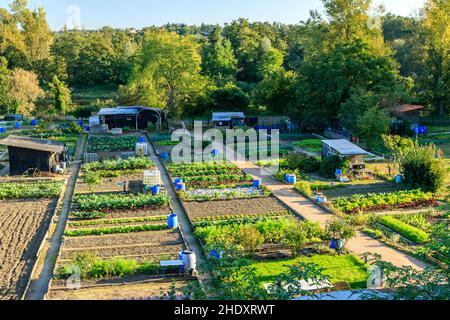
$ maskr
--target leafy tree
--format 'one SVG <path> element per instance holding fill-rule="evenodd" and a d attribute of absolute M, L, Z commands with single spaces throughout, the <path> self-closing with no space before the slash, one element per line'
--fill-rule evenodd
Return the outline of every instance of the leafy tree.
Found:
<path fill-rule="evenodd" d="M 9 76 L 9 71 L 7 67 L 7 61 L 5 57 L 0 57 L 0 114 L 7 112 L 8 100 Z"/>
<path fill-rule="evenodd" d="M 383 142 L 386 148 L 391 151 L 394 156 L 394 165 L 399 164 L 407 153 L 410 150 L 414 148 L 414 141 L 409 138 L 404 138 L 400 136 L 394 135 L 382 135 Z"/>
<path fill-rule="evenodd" d="M 217 88 L 212 89 L 209 94 L 209 104 L 203 112 L 218 111 L 240 111 L 247 110 L 250 103 L 250 98 L 248 94 L 243 90 L 239 87 L 233 83 L 227 83 L 225 86 Z"/>
<path fill-rule="evenodd" d="M 162 31 L 151 31 L 146 34 L 144 40 L 143 45 L 137 57 L 132 78 L 129 84 L 129 88 L 138 98 L 144 104 L 167 108 L 173 116 L 177 110 L 180 115 L 183 109 L 190 100 L 194 100 L 203 94 L 207 84 L 206 80 L 200 75 L 200 70 L 201 56 L 199 52 L 199 46 L 195 39 L 189 36 L 182 37 L 176 34 Z"/>
<path fill-rule="evenodd" d="M 431 192 L 435 193 L 440 191 L 445 185 L 447 172 L 445 164 L 442 159 L 436 159 L 437 150 L 435 146 L 431 144 L 432 145 L 420 146 L 417 142 L 414 148 L 408 149 L 406 153 L 401 160 L 400 166 L 404 179 L 405 184 L 406 184 L 412 188 L 419 188 L 426 192 Z"/>
<path fill-rule="evenodd" d="M 281 114 L 288 115 L 292 114 L 293 104 L 295 100 L 297 80 L 298 75 L 293 71 L 288 71 L 280 70 L 280 71 L 272 73 L 259 83 L 255 93 L 255 99 L 257 103 L 263 106 L 267 113 L 272 114 Z"/>
<path fill-rule="evenodd" d="M 435 109 L 440 116 L 443 116 L 450 113 L 450 87 L 449 89 L 450 77 L 449 69 L 450 61 L 450 26 L 448 21 L 450 20 L 450 2 L 447 0 L 428 0 L 423 11 L 424 17 L 422 24 L 424 35 L 422 39 L 424 43 L 426 51 L 425 71 L 421 80 L 421 86 L 425 91 L 424 95 L 426 100 L 435 107 Z"/>
<path fill-rule="evenodd" d="M 203 47 L 202 54 L 203 57 L 202 62 L 202 70 L 204 74 L 217 80 L 227 79 L 235 77 L 237 70 L 237 61 L 232 48 L 231 43 L 228 39 L 224 39 L 221 33 L 222 31 L 221 27 L 216 27 L 208 37 L 207 41 Z"/>
<path fill-rule="evenodd" d="M 265 38 L 260 42 L 259 52 L 260 51 L 259 57 L 257 61 L 257 75 L 260 81 L 272 75 L 273 74 L 283 70 L 283 64 L 284 58 L 283 54 L 279 49 L 273 48 L 269 39 Z"/>
<path fill-rule="evenodd" d="M 38 78 L 37 80 L 37 75 L 31 72 L 20 69 L 14 69 L 10 74 L 8 99 L 9 103 L 8 110 L 9 113 L 19 113 L 25 115 L 30 115 L 36 110 L 36 101 L 44 96 L 44 91 L 40 88 Z"/>
<path fill-rule="evenodd" d="M 364 112 L 362 116 L 358 119 L 357 126 L 357 132 L 358 136 L 362 139 L 367 147 L 372 150 L 383 145 L 382 135 L 388 133 L 390 129 L 390 119 L 386 111 L 376 106 L 371 108 Z"/>
<path fill-rule="evenodd" d="M 397 72 L 391 60 L 387 58 L 375 55 L 367 44 L 361 41 L 356 41 L 347 45 L 338 45 L 331 51 L 318 56 L 312 60 L 304 63 L 300 69 L 297 93 L 298 114 L 299 118 L 326 120 L 334 118 L 347 111 L 340 107 L 358 90 L 375 94 L 388 92 L 396 87 Z"/>
<path fill-rule="evenodd" d="M 54 108 L 57 113 L 65 114 L 73 108 L 73 105 L 71 97 L 71 92 L 69 88 L 64 83 L 60 81 L 56 75 L 55 75 L 52 82 L 49 86 L 50 86 L 50 95 L 54 102 Z"/>

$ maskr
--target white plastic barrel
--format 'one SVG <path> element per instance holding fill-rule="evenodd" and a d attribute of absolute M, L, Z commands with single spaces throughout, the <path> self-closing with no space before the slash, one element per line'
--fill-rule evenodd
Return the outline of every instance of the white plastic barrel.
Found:
<path fill-rule="evenodd" d="M 184 266 L 185 266 L 185 270 L 191 271 L 195 271 L 196 269 L 197 261 L 195 253 L 191 251 L 185 250 L 182 254 Z"/>
<path fill-rule="evenodd" d="M 146 143 L 136 143 L 136 147 L 135 151 L 137 155 L 140 155 L 141 153 L 140 149 L 141 150 L 143 151 L 143 155 L 146 156 L 150 155 L 149 154 L 148 149 L 148 144 Z"/>

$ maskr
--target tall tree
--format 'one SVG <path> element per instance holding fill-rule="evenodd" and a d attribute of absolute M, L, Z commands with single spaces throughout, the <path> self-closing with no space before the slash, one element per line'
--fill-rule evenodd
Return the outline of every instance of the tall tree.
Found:
<path fill-rule="evenodd" d="M 40 88 L 38 79 L 35 73 L 20 69 L 14 69 L 10 76 L 8 92 L 8 99 L 9 103 L 8 110 L 9 113 L 19 113 L 25 115 L 31 115 L 36 109 L 36 101 L 44 96 L 44 91 Z"/>
<path fill-rule="evenodd" d="M 231 43 L 228 39 L 224 39 L 221 33 L 222 29 L 217 26 L 209 36 L 203 48 L 202 55 L 203 55 L 202 64 L 202 68 L 203 74 L 207 75 L 215 79 L 220 80 L 235 77 L 237 70 L 237 61 L 232 48 Z"/>
<path fill-rule="evenodd" d="M 450 75 L 449 71 L 450 61 L 450 1 L 446 0 L 428 0 L 423 11 L 424 17 L 422 25 L 424 30 L 424 35 L 423 40 L 427 54 L 425 65 L 425 71 L 422 77 L 422 87 L 425 91 L 425 99 L 434 106 L 439 115 L 443 116 L 450 113 Z"/>
<path fill-rule="evenodd" d="M 60 81 L 56 75 L 55 75 L 53 79 L 52 83 L 50 83 L 50 95 L 54 102 L 54 112 L 59 113 L 65 114 L 72 109 L 73 105 L 71 97 L 71 93 L 70 89 L 66 86 L 64 82 Z"/>
<path fill-rule="evenodd" d="M 200 75 L 201 67 L 201 62 L 200 47 L 196 39 L 191 36 L 181 36 L 175 33 L 163 31 L 150 31 L 145 35 L 143 44 L 141 49 L 138 53 L 134 68 L 133 75 L 129 84 L 129 91 L 137 96 L 138 101 L 143 101 L 150 105 L 167 108 L 173 116 L 181 112 L 183 107 L 202 94 L 207 84 L 206 80 Z"/>

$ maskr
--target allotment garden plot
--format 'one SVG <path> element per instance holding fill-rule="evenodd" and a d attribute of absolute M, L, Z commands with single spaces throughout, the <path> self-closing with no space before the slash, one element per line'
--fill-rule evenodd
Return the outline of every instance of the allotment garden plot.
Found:
<path fill-rule="evenodd" d="M 33 267 L 36 262 L 39 249 L 46 233 L 55 210 L 64 182 L 60 181 L 36 181 L 0 182 L 0 259 L 1 263 L 0 270 L 0 299 L 21 299 L 26 289 Z"/>
<path fill-rule="evenodd" d="M 166 292 L 168 288 L 167 281 L 158 282 L 154 279 L 162 278 L 162 271 L 159 264 L 161 260 L 177 260 L 179 252 L 187 248 L 178 228 L 168 229 L 167 218 L 171 211 L 168 196 L 164 192 L 154 195 L 144 191 L 142 183 L 142 170 L 154 169 L 154 164 L 147 158 L 131 158 L 127 160 L 110 160 L 102 162 L 95 162 L 84 165 L 78 183 L 64 237 L 63 243 L 49 297 L 51 299 L 82 299 L 86 297 L 96 299 L 127 298 L 140 298 L 160 295 L 160 289 Z M 67 287 L 67 280 L 79 270 L 81 278 L 81 290 L 73 291 Z M 125 284 L 124 289 L 112 298 L 112 291 L 117 292 L 116 284 Z M 179 277 L 179 269 L 170 269 L 166 272 L 173 277 Z M 120 181 L 125 181 L 126 192 L 122 192 L 124 186 L 115 184 L 115 177 L 120 177 Z M 130 184 L 135 178 L 141 181 L 140 186 Z"/>
<path fill-rule="evenodd" d="M 249 264 L 254 264 L 260 276 L 261 285 L 271 281 L 285 271 L 282 266 L 293 265 L 299 262 L 316 262 L 329 271 L 331 283 L 345 282 L 349 287 L 356 288 L 364 287 L 367 277 L 366 266 L 357 258 L 351 255 L 340 256 L 328 249 L 329 240 L 319 225 L 302 221 L 296 216 L 257 181 L 246 175 L 234 164 L 218 162 L 219 163 L 199 163 L 179 165 L 168 164 L 168 169 L 179 190 L 179 195 L 195 230 L 195 235 L 200 241 L 213 266 L 226 255 L 235 254 L 249 258 Z M 280 265 L 276 268 L 270 269 L 268 275 L 264 264 L 270 262 Z M 331 272 L 337 269 L 341 272 Z"/>

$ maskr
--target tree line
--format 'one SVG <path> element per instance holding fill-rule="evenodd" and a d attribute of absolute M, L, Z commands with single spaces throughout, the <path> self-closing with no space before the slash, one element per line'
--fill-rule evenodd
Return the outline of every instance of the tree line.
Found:
<path fill-rule="evenodd" d="M 47 23 L 44 9 L 31 10 L 27 9 L 27 0 L 14 0 L 8 8 L 0 8 L 0 113 L 15 113 L 32 114 L 40 108 L 49 113 L 65 113 L 76 108 L 71 99 L 71 89 L 108 88 L 117 92 L 117 102 L 130 105 L 137 104 L 167 109 L 172 117 L 208 114 L 212 111 L 245 111 L 249 114 L 287 115 L 304 122 L 319 124 L 338 120 L 348 129 L 371 135 L 375 129 L 384 133 L 388 124 L 386 109 L 401 103 L 425 104 L 427 114 L 443 116 L 450 115 L 449 90 L 449 63 L 450 29 L 449 24 L 450 0 L 428 0 L 417 16 L 405 17 L 385 13 L 382 8 L 376 8 L 380 23 L 373 16 L 372 0 L 323 0 L 325 12 L 311 11 L 309 19 L 294 25 L 255 22 L 239 19 L 223 26 L 215 25 L 190 26 L 181 24 L 172 24 L 161 27 L 149 27 L 142 30 L 103 28 L 99 30 L 66 30 L 52 32 Z"/>

